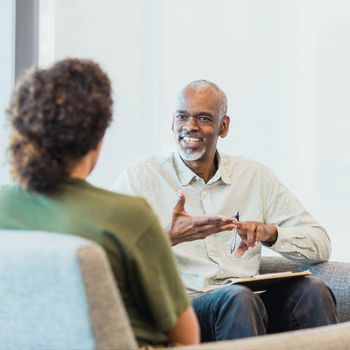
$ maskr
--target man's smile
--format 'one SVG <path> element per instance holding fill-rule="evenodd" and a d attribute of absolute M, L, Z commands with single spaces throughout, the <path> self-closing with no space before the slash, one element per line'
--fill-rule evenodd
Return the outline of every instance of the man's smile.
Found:
<path fill-rule="evenodd" d="M 185 142 L 190 143 L 197 143 L 202 141 L 202 138 L 196 137 L 192 137 L 186 136 L 182 138 Z"/>
<path fill-rule="evenodd" d="M 193 134 L 183 134 L 179 136 L 179 142 L 184 149 L 190 149 L 195 150 L 203 147 L 204 138 L 202 136 Z"/>

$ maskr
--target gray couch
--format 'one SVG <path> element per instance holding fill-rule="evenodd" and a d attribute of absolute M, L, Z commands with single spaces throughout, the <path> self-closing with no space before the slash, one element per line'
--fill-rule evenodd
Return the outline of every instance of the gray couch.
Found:
<path fill-rule="evenodd" d="M 98 245 L 90 241 L 68 235 L 37 232 L 18 232 L 0 231 L 0 331 L 0 349 L 43 349 L 47 350 L 60 349 L 71 350 L 75 349 L 84 350 L 92 349 L 111 350 L 136 350 L 137 346 L 105 253 Z M 338 325 L 224 342 L 208 343 L 195 346 L 182 346 L 175 349 L 201 350 L 210 349 L 258 350 L 303 349 L 313 350 L 350 349 L 350 319 L 350 263 L 337 263 L 333 262 L 310 266 L 295 264 L 282 258 L 263 258 L 261 273 L 286 270 L 299 270 L 310 269 L 314 275 L 321 277 L 332 287 L 338 301 L 338 308 L 340 319 L 343 323 Z"/>
<path fill-rule="evenodd" d="M 267 273 L 283 271 L 297 271 L 310 270 L 314 276 L 318 277 L 324 280 L 333 291 L 336 297 L 337 303 L 337 308 L 340 322 L 350 321 L 350 263 L 331 262 L 316 264 L 302 263 L 296 263 L 281 257 L 264 257 L 261 264 L 260 273 Z"/>

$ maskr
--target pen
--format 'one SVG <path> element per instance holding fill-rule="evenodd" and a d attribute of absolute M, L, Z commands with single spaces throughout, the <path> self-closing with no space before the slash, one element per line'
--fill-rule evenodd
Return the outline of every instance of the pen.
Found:
<path fill-rule="evenodd" d="M 237 235 L 237 228 L 235 228 L 232 232 L 231 250 L 231 253 L 232 255 L 236 247 Z M 237 210 L 237 211 L 234 217 L 235 217 L 238 222 L 239 220 L 239 210 Z"/>

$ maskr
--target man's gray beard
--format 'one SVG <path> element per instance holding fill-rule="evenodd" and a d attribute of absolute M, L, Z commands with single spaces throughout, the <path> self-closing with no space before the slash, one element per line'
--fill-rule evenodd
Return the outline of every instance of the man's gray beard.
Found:
<path fill-rule="evenodd" d="M 193 151 L 189 149 L 186 150 L 182 148 L 181 147 L 177 142 L 177 150 L 180 156 L 183 160 L 190 161 L 196 161 L 200 159 L 204 154 L 206 150 L 206 149 L 204 146 L 201 150 L 194 152 Z"/>

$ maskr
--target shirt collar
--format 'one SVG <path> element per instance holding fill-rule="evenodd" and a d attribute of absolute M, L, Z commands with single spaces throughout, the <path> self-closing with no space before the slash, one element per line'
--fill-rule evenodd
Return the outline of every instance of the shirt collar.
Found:
<path fill-rule="evenodd" d="M 182 185 L 185 186 L 189 184 L 192 180 L 194 178 L 198 176 L 191 170 L 191 169 L 187 167 L 178 153 L 179 152 L 174 151 L 173 154 L 173 159 L 177 174 Z"/>
<path fill-rule="evenodd" d="M 186 166 L 179 154 L 175 151 L 173 154 L 174 163 L 176 168 L 177 174 L 182 185 L 185 186 L 191 182 L 193 178 L 199 178 L 191 169 Z M 227 185 L 231 184 L 231 180 L 228 173 L 226 168 L 225 163 L 219 152 L 217 150 L 216 156 L 218 160 L 218 168 L 216 172 L 212 178 L 207 183 L 210 184 L 215 182 L 221 179 L 223 183 L 227 184 Z"/>

